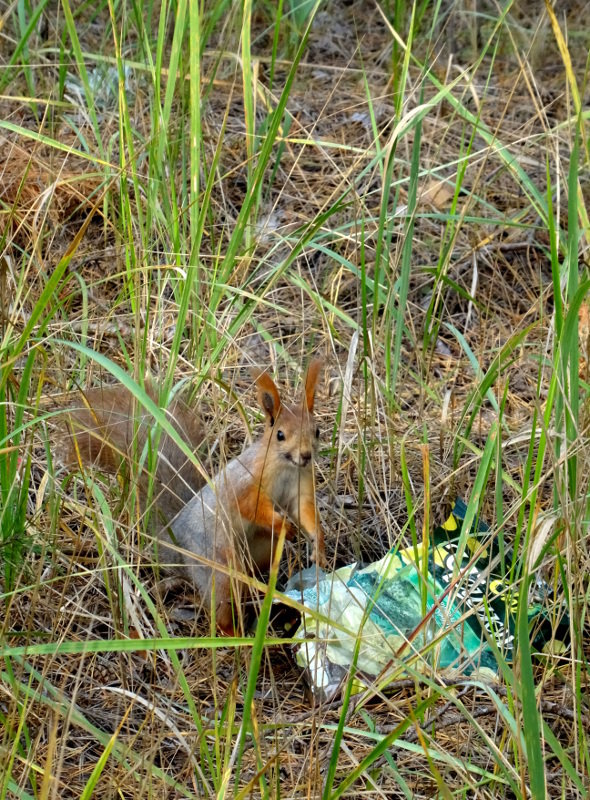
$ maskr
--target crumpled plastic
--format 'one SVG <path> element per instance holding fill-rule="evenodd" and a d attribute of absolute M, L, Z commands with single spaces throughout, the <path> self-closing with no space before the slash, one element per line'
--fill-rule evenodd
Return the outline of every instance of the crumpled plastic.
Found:
<path fill-rule="evenodd" d="M 364 566 L 354 563 L 329 574 L 316 572 L 315 568 L 303 571 L 288 583 L 285 594 L 307 608 L 294 635 L 296 661 L 306 671 L 312 691 L 324 700 L 333 697 L 354 664 L 356 685 L 360 688 L 380 675 L 380 685 L 405 673 L 443 671 L 448 677 L 473 676 L 486 680 L 496 679 L 498 672 L 497 651 L 508 664 L 513 657 L 514 629 L 517 622 L 518 594 L 509 587 L 510 554 L 501 552 L 486 523 L 479 521 L 467 535 L 461 535 L 467 507 L 458 499 L 448 520 L 435 530 L 426 544 L 391 551 L 379 561 Z M 529 602 L 528 615 L 534 649 L 542 650 L 549 644 L 554 652 L 556 639 L 564 646 L 570 632 L 567 616 L 559 610 L 550 588 L 543 580 L 537 579 Z"/>

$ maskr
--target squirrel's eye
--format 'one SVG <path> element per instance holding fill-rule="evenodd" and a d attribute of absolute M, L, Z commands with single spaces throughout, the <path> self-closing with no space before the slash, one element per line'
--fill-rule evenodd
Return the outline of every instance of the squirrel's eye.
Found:
<path fill-rule="evenodd" d="M 277 440 L 280 441 L 284 441 L 285 439 L 285 435 L 283 431 L 282 430 L 278 430 L 277 433 Z"/>
<path fill-rule="evenodd" d="M 319 439 L 320 435 L 320 431 L 319 426 L 317 429 L 316 427 L 315 435 L 316 439 Z"/>

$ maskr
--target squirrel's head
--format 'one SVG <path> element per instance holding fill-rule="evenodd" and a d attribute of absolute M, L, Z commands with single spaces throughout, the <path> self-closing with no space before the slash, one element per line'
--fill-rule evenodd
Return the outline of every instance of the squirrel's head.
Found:
<path fill-rule="evenodd" d="M 311 466 L 319 437 L 319 431 L 313 412 L 316 387 L 322 364 L 321 360 L 315 359 L 310 363 L 306 376 L 302 398 L 298 404 L 282 404 L 277 387 L 267 373 L 257 373 L 255 377 L 258 393 L 258 401 L 266 416 L 266 428 L 264 437 L 267 447 L 267 458 L 270 464 L 280 460 L 285 460 L 294 466 L 303 469 Z"/>

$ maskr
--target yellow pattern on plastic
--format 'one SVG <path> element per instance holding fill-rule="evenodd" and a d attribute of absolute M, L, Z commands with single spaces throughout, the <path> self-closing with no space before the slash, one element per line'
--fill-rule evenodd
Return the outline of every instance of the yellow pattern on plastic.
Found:
<path fill-rule="evenodd" d="M 452 513 L 451 513 L 448 519 L 444 522 L 442 526 L 445 530 L 450 531 L 456 531 L 458 528 L 458 524 L 456 519 Z"/>

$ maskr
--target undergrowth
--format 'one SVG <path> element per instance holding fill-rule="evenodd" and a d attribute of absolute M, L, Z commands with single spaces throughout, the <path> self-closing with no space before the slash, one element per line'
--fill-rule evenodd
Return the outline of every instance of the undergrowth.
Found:
<path fill-rule="evenodd" d="M 17 0 L 2 13 L 0 52 L 0 530 L 2 615 L 0 629 L 0 797 L 344 797 L 360 791 L 370 797 L 588 797 L 590 767 L 588 685 L 589 466 L 588 461 L 588 100 L 585 8 L 575 3 L 560 15 L 550 4 L 485 3 L 367 2 L 114 2 L 82 3 Z M 149 565 L 147 534 L 130 482 L 65 470 L 59 459 L 67 406 L 82 388 L 121 381 L 168 432 L 165 409 L 174 393 L 185 392 L 207 425 L 211 470 L 256 433 L 249 365 L 267 367 L 280 382 L 297 385 L 312 354 L 327 362 L 318 404 L 323 445 L 318 463 L 318 494 L 331 566 L 379 559 L 392 547 L 418 546 L 461 495 L 467 503 L 467 521 L 486 520 L 504 558 L 504 585 L 518 611 L 513 660 L 497 644 L 498 676 L 492 681 L 396 661 L 358 693 L 353 671 L 330 703 L 312 697 L 286 643 L 268 632 L 274 583 L 309 562 L 305 544 L 287 551 L 281 574 L 272 574 L 251 636 L 216 638 L 188 587 L 166 591 Z M 541 579 L 556 593 L 548 612 L 555 624 L 570 619 L 569 644 L 535 653 L 526 609 Z M 147 375 L 157 376 L 160 405 L 152 404 L 143 387 Z"/>

